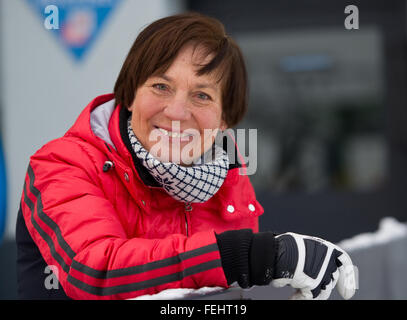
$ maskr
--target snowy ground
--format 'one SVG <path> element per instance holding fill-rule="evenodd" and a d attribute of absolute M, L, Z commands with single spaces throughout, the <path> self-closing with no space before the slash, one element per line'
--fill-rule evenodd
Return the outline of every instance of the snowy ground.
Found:
<path fill-rule="evenodd" d="M 153 295 L 145 295 L 137 297 L 133 300 L 174 300 L 178 299 L 197 298 L 211 294 L 220 293 L 226 289 L 222 287 L 204 287 L 199 289 L 170 289 L 162 291 L 160 293 Z"/>
<path fill-rule="evenodd" d="M 392 217 L 386 217 L 380 221 L 378 230 L 373 233 L 364 233 L 356 236 L 350 239 L 343 240 L 337 245 L 346 251 L 352 251 L 374 246 L 384 244 L 397 239 L 407 236 L 407 224 L 398 222 L 397 220 Z"/>

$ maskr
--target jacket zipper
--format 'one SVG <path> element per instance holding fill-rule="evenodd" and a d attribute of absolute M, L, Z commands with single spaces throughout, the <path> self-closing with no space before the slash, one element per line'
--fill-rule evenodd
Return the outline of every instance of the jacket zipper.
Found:
<path fill-rule="evenodd" d="M 192 210 L 192 206 L 190 202 L 186 202 L 184 206 L 185 225 L 186 231 L 186 235 L 189 236 L 188 223 L 187 216 L 187 212 L 193 211 Z"/>

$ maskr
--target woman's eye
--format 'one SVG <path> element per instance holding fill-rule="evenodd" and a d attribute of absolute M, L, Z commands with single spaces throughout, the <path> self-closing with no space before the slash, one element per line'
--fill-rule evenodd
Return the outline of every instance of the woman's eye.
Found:
<path fill-rule="evenodd" d="M 211 100 L 211 97 L 208 95 L 204 93 L 198 93 L 197 95 L 199 99 L 204 100 Z"/>
<path fill-rule="evenodd" d="M 154 84 L 153 87 L 161 91 L 167 90 L 167 86 L 165 84 L 157 83 L 159 84 Z"/>

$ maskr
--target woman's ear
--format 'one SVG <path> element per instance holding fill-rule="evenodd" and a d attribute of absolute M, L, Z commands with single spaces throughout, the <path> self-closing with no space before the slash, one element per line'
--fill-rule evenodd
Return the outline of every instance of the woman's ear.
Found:
<path fill-rule="evenodd" d="M 225 121 L 223 119 L 221 122 L 220 128 L 218 128 L 222 131 L 225 131 L 228 127 Z"/>
<path fill-rule="evenodd" d="M 136 98 L 137 89 L 136 92 L 135 91 L 133 99 L 132 101 L 130 105 L 130 106 L 127 107 L 127 110 L 130 112 L 134 111 L 133 110 Z"/>

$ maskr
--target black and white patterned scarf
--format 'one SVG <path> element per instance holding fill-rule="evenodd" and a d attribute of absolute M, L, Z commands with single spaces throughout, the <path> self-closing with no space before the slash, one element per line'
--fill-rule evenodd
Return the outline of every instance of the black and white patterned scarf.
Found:
<path fill-rule="evenodd" d="M 196 165 L 188 166 L 182 166 L 178 164 L 170 162 L 165 163 L 158 160 L 146 150 L 138 140 L 131 127 L 131 123 L 129 118 L 128 123 L 128 133 L 132 147 L 136 155 L 154 178 L 164 189 L 170 195 L 175 199 L 182 202 L 194 203 L 205 202 L 211 198 L 219 189 L 223 183 L 228 171 L 229 163 L 229 159 L 226 152 L 219 146 L 213 143 L 213 147 L 200 157 Z"/>

